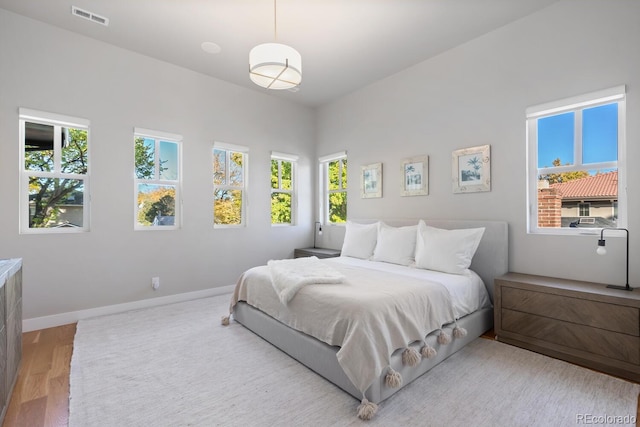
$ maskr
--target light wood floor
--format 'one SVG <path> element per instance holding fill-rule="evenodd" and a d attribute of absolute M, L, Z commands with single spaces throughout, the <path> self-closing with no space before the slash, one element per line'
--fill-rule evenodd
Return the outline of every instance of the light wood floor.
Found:
<path fill-rule="evenodd" d="M 68 425 L 68 406 L 70 364 L 76 327 L 76 323 L 37 331 L 23 333 L 23 358 L 17 382 L 2 427 L 55 427 Z M 481 337 L 488 339 L 495 339 L 494 331 L 489 331 Z M 640 399 L 637 407 L 640 414 Z"/>
<path fill-rule="evenodd" d="M 76 327 L 76 323 L 53 328 L 23 333 L 23 353 L 21 365 L 17 380 L 8 409 L 3 422 L 3 427 L 55 427 L 68 425 L 68 405 L 70 364 Z"/>

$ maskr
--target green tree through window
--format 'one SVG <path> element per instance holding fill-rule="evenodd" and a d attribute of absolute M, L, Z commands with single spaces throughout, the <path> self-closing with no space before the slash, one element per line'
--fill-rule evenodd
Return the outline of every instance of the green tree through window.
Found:
<path fill-rule="evenodd" d="M 339 159 L 333 160 L 328 162 L 326 167 L 327 175 L 327 195 L 328 221 L 332 223 L 344 223 L 347 219 L 347 159 L 344 157 Z"/>
<path fill-rule="evenodd" d="M 180 134 L 169 137 L 149 136 L 154 131 L 138 130 L 141 134 L 134 135 L 134 148 L 136 187 L 136 228 L 159 227 L 177 227 L 178 210 L 176 209 L 179 186 L 179 144 Z M 167 140 L 173 138 L 177 140 Z"/>
<path fill-rule="evenodd" d="M 271 163 L 271 224 L 291 224 L 293 220 L 293 171 L 294 163 L 288 160 L 272 158 Z"/>
<path fill-rule="evenodd" d="M 88 184 L 89 163 L 88 158 L 88 129 L 82 126 L 60 125 L 58 120 L 49 122 L 47 113 L 42 113 L 42 120 L 23 119 L 21 110 L 23 166 L 22 179 L 27 180 L 27 194 L 25 198 L 28 203 L 21 207 L 24 213 L 21 222 L 23 231 L 41 229 L 88 229 L 87 219 L 88 199 L 85 195 Z M 29 111 L 29 116 L 39 113 Z"/>
<path fill-rule="evenodd" d="M 214 206 L 214 225 L 241 225 L 243 221 L 244 210 L 243 205 L 245 182 L 245 172 L 246 154 L 242 152 L 217 148 L 213 148 L 213 155 Z"/>

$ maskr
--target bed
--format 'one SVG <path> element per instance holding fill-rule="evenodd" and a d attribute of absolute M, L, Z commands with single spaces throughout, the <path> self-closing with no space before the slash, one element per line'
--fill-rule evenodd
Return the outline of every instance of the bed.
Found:
<path fill-rule="evenodd" d="M 238 280 L 231 303 L 230 312 L 235 320 L 361 401 L 357 409 L 358 418 L 369 419 L 375 415 L 377 405 L 493 327 L 493 279 L 508 271 L 508 225 L 504 222 L 492 221 L 414 220 L 348 221 L 341 257 L 321 260 L 315 259 L 279 260 L 247 270 Z M 222 324 L 228 324 L 229 316 L 225 316 Z M 287 286 L 276 284 L 281 278 Z"/>

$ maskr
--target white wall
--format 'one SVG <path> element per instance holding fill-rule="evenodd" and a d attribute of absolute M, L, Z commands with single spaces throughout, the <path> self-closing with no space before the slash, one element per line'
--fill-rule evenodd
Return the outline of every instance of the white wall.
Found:
<path fill-rule="evenodd" d="M 22 257 L 24 269 L 23 318 L 27 319 L 231 285 L 245 268 L 264 263 L 269 259 L 292 256 L 294 247 L 311 245 L 312 184 L 315 180 L 314 111 L 263 94 L 226 83 L 0 10 L 0 257 Z M 49 235 L 20 235 L 18 231 L 18 190 L 19 168 L 18 107 L 23 107 L 90 119 L 91 123 L 91 231 L 83 234 Z M 180 231 L 133 231 L 133 130 L 135 126 L 183 135 L 183 166 L 184 226 Z M 211 148 L 214 140 L 250 146 L 248 227 L 239 229 L 213 229 Z M 299 154 L 300 224 L 293 227 L 270 227 L 270 154 L 271 150 Z M 158 292 L 151 291 L 150 280 L 153 275 L 162 278 Z"/>
<path fill-rule="evenodd" d="M 640 2 L 633 0 L 573 0 L 563 1 L 334 102 L 317 112 L 79 36 L 0 10 L 0 257 L 24 258 L 24 319 L 28 319 L 231 285 L 243 270 L 272 258 L 291 256 L 294 248 L 310 244 L 317 156 L 347 149 L 350 163 L 349 217 L 354 218 L 417 217 L 507 220 L 510 225 L 510 267 L 516 271 L 616 283 L 624 282 L 623 240 L 608 239 L 609 257 L 595 257 L 596 237 L 560 237 L 525 234 L 525 107 L 626 83 L 628 159 L 640 159 L 640 73 Z M 92 229 L 90 233 L 67 235 L 19 235 L 18 230 L 18 107 L 30 108 L 91 119 Z M 184 134 L 184 228 L 175 232 L 133 232 L 132 131 L 134 126 Z M 250 146 L 250 200 L 248 228 L 231 230 L 212 229 L 210 149 L 214 140 Z M 269 223 L 269 151 L 299 153 L 300 226 L 272 228 Z M 491 143 L 492 190 L 486 194 L 451 194 L 451 150 Z M 429 196 L 399 197 L 401 158 L 424 154 L 430 155 Z M 627 174 L 632 258 L 640 253 L 640 240 L 634 231 L 640 229 L 640 170 L 632 166 Z M 384 169 L 383 199 L 359 198 L 359 166 L 382 161 Z M 342 228 L 324 226 L 326 245 L 340 247 Z M 640 267 L 631 263 L 631 284 L 640 285 Z M 150 289 L 150 277 L 161 276 L 162 285 L 157 293 Z"/>
<path fill-rule="evenodd" d="M 633 166 L 640 153 L 640 2 L 631 0 L 568 0 L 559 3 L 401 72 L 322 108 L 318 113 L 318 155 L 347 149 L 349 164 L 348 217 L 353 218 L 373 218 L 492 219 L 508 221 L 510 228 L 510 269 L 514 271 L 611 283 L 624 284 L 624 239 L 607 239 L 610 256 L 598 257 L 595 253 L 597 238 L 593 236 L 565 237 L 526 234 L 525 109 L 529 106 L 623 84 L 627 85 L 627 111 L 628 203 L 631 259 L 637 259 L 640 253 L 640 168 Z M 491 144 L 492 188 L 489 193 L 453 194 L 451 182 L 451 150 L 483 144 Z M 430 155 L 429 196 L 399 197 L 401 158 L 425 154 Z M 361 199 L 358 191 L 360 166 L 376 162 L 383 162 L 383 199 Z M 339 248 L 343 227 L 324 227 L 324 243 Z M 640 265 L 631 262 L 631 284 L 640 285 Z"/>

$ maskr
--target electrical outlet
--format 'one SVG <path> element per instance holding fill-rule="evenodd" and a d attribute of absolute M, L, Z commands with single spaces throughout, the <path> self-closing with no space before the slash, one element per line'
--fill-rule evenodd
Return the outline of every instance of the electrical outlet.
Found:
<path fill-rule="evenodd" d="M 160 278 L 158 277 L 153 277 L 151 281 L 151 285 L 153 290 L 157 290 L 159 288 L 160 284 Z"/>

